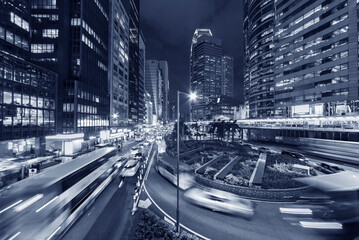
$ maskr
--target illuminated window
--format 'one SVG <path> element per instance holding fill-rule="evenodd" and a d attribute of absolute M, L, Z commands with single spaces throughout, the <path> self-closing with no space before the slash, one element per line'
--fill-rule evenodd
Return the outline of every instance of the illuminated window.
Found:
<path fill-rule="evenodd" d="M 12 12 L 10 12 L 10 21 L 20 27 L 27 31 L 29 31 L 29 23 L 17 15 Z"/>
<path fill-rule="evenodd" d="M 46 38 L 57 38 L 58 36 L 58 29 L 43 29 L 42 32 L 43 37 Z"/>
<path fill-rule="evenodd" d="M 31 44 L 31 52 L 34 53 L 50 53 L 54 52 L 54 44 Z"/>

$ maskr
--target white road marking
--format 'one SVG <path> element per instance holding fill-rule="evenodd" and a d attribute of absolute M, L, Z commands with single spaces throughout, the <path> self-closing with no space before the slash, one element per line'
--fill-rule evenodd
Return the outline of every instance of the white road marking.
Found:
<path fill-rule="evenodd" d="M 58 196 L 55 197 L 47 203 L 35 211 L 38 213 L 39 212 L 50 204 L 58 198 Z"/>
<path fill-rule="evenodd" d="M 168 222 L 169 223 L 174 226 L 176 224 L 174 222 L 165 216 L 164 215 L 164 220 Z"/>
<path fill-rule="evenodd" d="M 14 206 L 15 206 L 23 201 L 24 200 L 20 200 L 15 203 L 11 205 L 0 211 L 0 214 L 6 211 Z"/>
<path fill-rule="evenodd" d="M 173 218 L 162 209 L 159 206 L 152 198 L 148 192 L 145 185 L 144 184 L 144 189 L 149 198 L 154 205 L 168 218 L 174 222 L 176 222 Z M 196 232 L 180 223 L 180 226 L 187 230 L 189 232 L 190 232 L 195 235 L 201 238 L 206 240 L 210 240 L 210 238 L 208 238 Z"/>
<path fill-rule="evenodd" d="M 46 239 L 49 240 L 61 229 L 61 226 L 60 226 Z"/>
<path fill-rule="evenodd" d="M 8 239 L 11 240 L 12 240 L 16 238 L 21 232 L 19 232 L 17 233 L 10 238 Z"/>
<path fill-rule="evenodd" d="M 139 207 L 146 209 L 152 204 L 151 202 L 148 198 L 145 200 L 140 200 L 138 204 L 138 208 Z"/>

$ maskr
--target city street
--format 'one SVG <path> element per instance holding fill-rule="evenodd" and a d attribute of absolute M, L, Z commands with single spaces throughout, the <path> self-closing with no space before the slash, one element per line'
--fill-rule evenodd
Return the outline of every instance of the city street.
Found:
<path fill-rule="evenodd" d="M 85 212 L 82 216 L 70 229 L 62 238 L 66 240 L 77 239 L 120 239 L 125 233 L 126 235 L 127 226 L 132 215 L 131 211 L 133 206 L 133 201 L 134 191 L 137 181 L 138 172 L 134 177 L 127 178 L 116 177 L 96 200 L 88 212 Z M 123 149 L 119 156 L 129 156 L 130 148 L 138 145 L 138 142 L 134 142 L 123 148 Z M 123 182 L 120 186 L 121 180 Z"/>
<path fill-rule="evenodd" d="M 150 240 L 154 239 L 207 240 L 359 240 L 359 0 L 90 0 L 0 0 L 0 240 Z"/>
<path fill-rule="evenodd" d="M 281 203 L 256 202 L 255 214 L 252 220 L 247 220 L 240 217 L 236 217 L 215 212 L 195 206 L 187 202 L 183 199 L 183 195 L 181 192 L 180 211 L 180 223 L 194 231 L 210 239 L 257 239 L 264 235 L 269 239 L 328 239 L 327 236 L 322 236 L 314 231 L 308 230 L 298 227 L 294 227 L 284 221 L 280 215 L 279 208 L 285 204 Z M 145 184 L 147 192 L 160 208 L 175 220 L 176 198 L 176 188 L 158 173 L 152 165 L 150 174 Z M 152 204 L 150 209 L 155 211 L 160 215 L 164 215 Z"/>

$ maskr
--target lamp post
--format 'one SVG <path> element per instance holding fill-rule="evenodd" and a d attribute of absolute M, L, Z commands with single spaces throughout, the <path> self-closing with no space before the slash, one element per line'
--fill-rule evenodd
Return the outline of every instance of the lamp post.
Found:
<path fill-rule="evenodd" d="M 179 127 L 180 117 L 180 94 L 184 94 L 189 96 L 190 100 L 195 100 L 197 97 L 195 93 L 190 93 L 190 94 L 178 91 L 177 92 L 177 198 L 176 217 L 176 232 L 179 233 L 179 190 L 179 163 L 180 149 L 179 145 L 180 137 L 179 131 L 180 131 Z"/>

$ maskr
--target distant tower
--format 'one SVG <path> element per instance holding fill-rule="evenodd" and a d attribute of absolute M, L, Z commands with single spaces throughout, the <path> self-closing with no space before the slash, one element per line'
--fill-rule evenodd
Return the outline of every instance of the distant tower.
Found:
<path fill-rule="evenodd" d="M 197 93 L 197 100 L 191 104 L 191 120 L 199 120 L 204 118 L 204 113 L 205 105 L 217 98 L 221 96 L 222 92 L 222 40 L 213 37 L 210 29 L 196 29 L 193 36 L 192 40 L 190 56 L 190 91 Z"/>
<path fill-rule="evenodd" d="M 233 97 L 233 58 L 232 58 L 228 56 L 223 56 L 222 61 L 222 95 L 228 96 L 229 97 Z"/>

